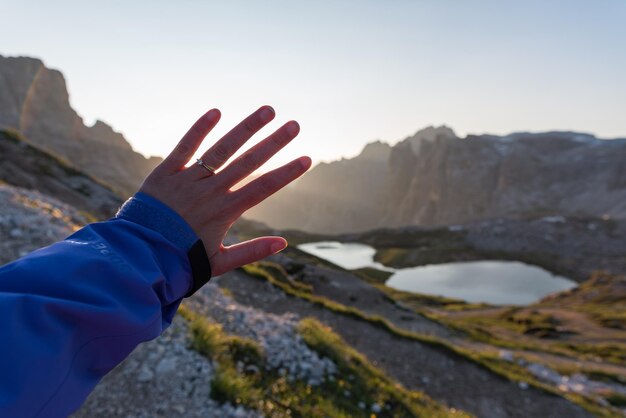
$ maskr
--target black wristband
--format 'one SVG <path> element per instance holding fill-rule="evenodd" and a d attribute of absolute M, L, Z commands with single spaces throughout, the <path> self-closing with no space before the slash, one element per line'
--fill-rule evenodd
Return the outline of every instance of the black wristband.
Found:
<path fill-rule="evenodd" d="M 193 284 L 192 289 L 184 297 L 190 297 L 210 280 L 211 276 L 211 266 L 204 246 L 202 240 L 197 240 L 188 252 L 188 256 L 192 270 Z"/>

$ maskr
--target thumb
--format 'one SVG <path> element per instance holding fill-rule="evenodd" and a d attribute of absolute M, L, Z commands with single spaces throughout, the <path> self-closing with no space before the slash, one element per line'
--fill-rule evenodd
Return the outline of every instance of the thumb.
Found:
<path fill-rule="evenodd" d="M 281 251 L 288 245 L 286 240 L 281 237 L 270 236 L 266 237 L 260 237 L 230 246 L 224 247 L 210 259 L 212 275 L 217 276 L 241 266 L 257 261 Z"/>

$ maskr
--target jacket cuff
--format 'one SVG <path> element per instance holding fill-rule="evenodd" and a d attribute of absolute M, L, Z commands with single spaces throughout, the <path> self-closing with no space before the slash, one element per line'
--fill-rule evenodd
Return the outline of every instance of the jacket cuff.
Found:
<path fill-rule="evenodd" d="M 160 233 L 167 239 L 187 253 L 199 239 L 193 230 L 181 216 L 162 202 L 142 192 L 138 192 L 124 203 L 115 216 L 141 225 Z"/>
<path fill-rule="evenodd" d="M 181 216 L 162 202 L 142 192 L 138 192 L 125 202 L 117 213 L 116 217 L 136 223 L 160 233 L 167 239 L 187 253 L 192 272 L 192 279 L 191 288 L 184 297 L 191 296 L 210 280 L 212 274 L 210 263 L 203 244 L 193 230 Z"/>

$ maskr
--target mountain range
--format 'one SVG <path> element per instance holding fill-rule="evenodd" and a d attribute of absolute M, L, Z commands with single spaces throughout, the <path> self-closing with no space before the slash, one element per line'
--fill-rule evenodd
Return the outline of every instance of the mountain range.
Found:
<path fill-rule="evenodd" d="M 555 215 L 615 218 L 626 218 L 626 139 L 603 140 L 584 133 L 568 132 L 516 133 L 504 136 L 488 135 L 470 135 L 460 138 L 448 126 L 425 128 L 393 145 L 378 141 L 367 144 L 357 157 L 319 164 L 299 180 L 247 212 L 245 216 L 278 229 L 296 229 L 320 233 L 342 233 L 363 231 L 384 227 L 451 225 L 495 218 L 524 219 Z M 123 136 L 101 120 L 89 127 L 71 106 L 65 79 L 59 71 L 47 68 L 40 59 L 0 56 L 0 130 L 16 131 L 22 140 L 96 179 L 123 197 L 135 192 L 146 175 L 161 161 L 159 157 L 146 158 L 134 150 Z"/>
<path fill-rule="evenodd" d="M 368 143 L 358 157 L 317 165 L 292 187 L 286 188 L 246 213 L 247 217 L 280 229 L 296 229 L 320 233 L 341 233 L 362 231 L 385 227 L 450 225 L 498 218 L 523 219 L 557 215 L 626 218 L 626 139 L 602 140 L 592 135 L 572 132 L 516 133 L 507 136 L 475 135 L 460 138 L 447 126 L 426 128 L 392 146 L 379 141 Z"/>

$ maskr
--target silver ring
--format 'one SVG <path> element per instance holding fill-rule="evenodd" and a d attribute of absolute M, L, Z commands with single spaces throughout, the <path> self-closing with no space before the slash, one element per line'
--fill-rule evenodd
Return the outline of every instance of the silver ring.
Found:
<path fill-rule="evenodd" d="M 209 171 L 210 175 L 214 175 L 216 170 L 211 166 L 207 164 L 200 158 L 199 158 L 196 160 L 196 164 L 204 168 L 208 171 Z"/>

